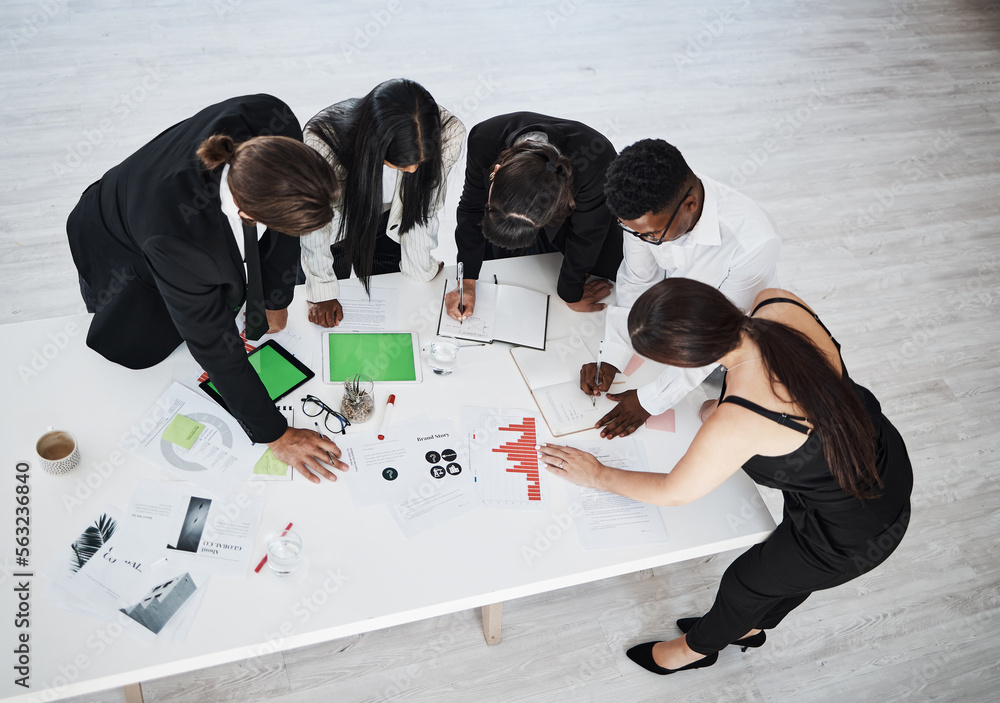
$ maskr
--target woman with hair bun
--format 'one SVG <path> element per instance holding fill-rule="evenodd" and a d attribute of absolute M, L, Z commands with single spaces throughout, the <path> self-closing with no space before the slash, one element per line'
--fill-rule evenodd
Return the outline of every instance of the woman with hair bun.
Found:
<path fill-rule="evenodd" d="M 609 139 L 583 123 L 527 112 L 496 116 L 477 125 L 470 131 L 465 183 L 457 214 L 456 240 L 459 261 L 464 263 L 464 312 L 460 312 L 458 291 L 447 294 L 448 314 L 459 320 L 474 314 L 475 286 L 484 260 L 559 251 L 564 254 L 557 284 L 558 295 L 574 310 L 587 313 L 605 308 L 599 301 L 609 293 L 623 255 L 622 231 L 605 204 L 604 186 L 605 170 L 617 154 Z M 600 279 L 587 282 L 590 275 Z"/>
<path fill-rule="evenodd" d="M 284 327 L 295 281 L 301 235 L 329 223 L 338 191 L 336 176 L 324 160 L 303 143 L 299 123 L 286 104 L 270 95 L 236 97 L 209 107 L 164 131 L 88 188 L 68 218 L 67 233 L 87 309 L 94 314 L 87 337 L 88 345 L 111 361 L 136 370 L 158 364 L 183 342 L 220 392 L 230 411 L 254 442 L 267 443 L 276 456 L 316 483 L 314 473 L 335 481 L 325 463 L 344 469 L 336 445 L 312 432 L 290 428 L 249 363 L 235 316 L 246 301 L 247 338 L 252 339 Z"/>
<path fill-rule="evenodd" d="M 430 93 L 417 82 L 396 78 L 379 84 L 365 96 L 336 103 L 317 114 L 305 126 L 305 143 L 318 151 L 334 169 L 343 187 L 331 222 L 302 239 L 302 266 L 311 322 L 328 328 L 338 325 L 342 318 L 338 279 L 349 278 L 352 268 L 367 289 L 371 275 L 398 271 L 417 281 L 430 281 L 444 265 L 431 255 L 437 244 L 438 212 L 444 205 L 448 173 L 460 157 L 466 129 L 458 119 L 436 103 Z"/>
<path fill-rule="evenodd" d="M 728 643 L 745 649 L 762 647 L 770 630 L 813 592 L 844 584 L 884 562 L 900 543 L 909 522 L 913 475 L 905 444 L 871 392 L 850 379 L 837 342 L 816 315 L 798 296 L 780 289 L 766 289 L 757 296 L 750 316 L 745 316 L 724 294 L 703 282 L 673 277 L 653 286 L 639 298 L 628 315 L 628 333 L 636 351 L 653 360 L 688 369 L 715 362 L 728 369 L 719 400 L 707 402 L 702 410 L 703 424 L 686 453 L 668 474 L 620 470 L 601 465 L 592 455 L 571 448 L 547 445 L 540 452 L 550 470 L 577 484 L 599 488 L 648 503 L 671 506 L 687 504 L 710 492 L 741 468 L 757 483 L 783 491 L 784 517 L 774 532 L 735 560 L 723 575 L 715 603 L 705 615 L 676 620 L 683 635 L 667 642 L 648 642 L 629 649 L 628 657 L 648 670 L 661 675 L 713 665 Z"/>

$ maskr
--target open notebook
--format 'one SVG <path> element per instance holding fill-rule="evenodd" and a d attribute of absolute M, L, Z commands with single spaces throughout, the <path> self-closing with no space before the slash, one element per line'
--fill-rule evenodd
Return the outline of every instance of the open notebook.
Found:
<path fill-rule="evenodd" d="M 464 339 L 489 343 L 499 341 L 541 350 L 545 348 L 549 295 L 518 286 L 477 281 L 474 314 L 462 323 L 448 316 L 445 303 L 445 297 L 449 289 L 449 283 L 445 283 L 439 320 L 438 334 Z"/>
<path fill-rule="evenodd" d="M 617 405 L 603 394 L 597 398 L 595 407 L 591 396 L 586 395 L 580 388 L 580 368 L 587 363 L 594 363 L 595 359 L 579 335 L 550 341 L 545 351 L 520 347 L 511 349 L 511 353 L 552 435 L 557 437 L 593 428 L 599 419 Z"/>

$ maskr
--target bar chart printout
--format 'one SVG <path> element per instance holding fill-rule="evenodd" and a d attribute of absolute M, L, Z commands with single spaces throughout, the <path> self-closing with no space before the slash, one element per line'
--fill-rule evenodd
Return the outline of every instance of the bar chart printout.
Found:
<path fill-rule="evenodd" d="M 472 468 L 475 474 L 476 488 L 486 506 L 495 508 L 544 509 L 544 504 L 537 451 L 536 418 L 528 412 L 515 410 L 503 411 L 466 407 L 463 411 L 463 428 L 469 438 Z"/>

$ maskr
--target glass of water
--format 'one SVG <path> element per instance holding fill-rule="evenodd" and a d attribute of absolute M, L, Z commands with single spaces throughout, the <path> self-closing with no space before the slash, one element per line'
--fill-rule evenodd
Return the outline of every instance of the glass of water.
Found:
<path fill-rule="evenodd" d="M 450 374 L 456 369 L 459 350 L 459 344 L 457 338 L 441 335 L 434 338 L 429 347 L 429 366 L 435 374 L 444 375 Z"/>
<path fill-rule="evenodd" d="M 275 574 L 282 576 L 290 574 L 298 567 L 301 561 L 302 540 L 298 533 L 289 530 L 285 530 L 270 535 L 267 542 L 268 566 Z"/>

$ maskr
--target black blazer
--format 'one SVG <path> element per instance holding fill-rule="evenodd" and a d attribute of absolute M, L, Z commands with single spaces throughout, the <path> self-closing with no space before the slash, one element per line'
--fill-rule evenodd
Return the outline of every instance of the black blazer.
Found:
<path fill-rule="evenodd" d="M 66 223 L 70 246 L 80 276 L 81 288 L 88 310 L 95 313 L 87 338 L 88 345 L 112 361 L 133 368 L 145 368 L 161 362 L 183 341 L 219 390 L 231 412 L 254 442 L 270 442 L 280 437 L 288 426 L 248 362 L 235 317 L 246 296 L 245 272 L 231 225 L 221 210 L 219 190 L 222 167 L 205 172 L 195 152 L 201 141 L 214 134 L 225 134 L 240 142 L 259 135 L 281 135 L 302 141 L 300 125 L 288 106 L 268 94 L 234 98 L 209 107 L 168 129 L 111 170 L 87 189 Z M 291 302 L 299 253 L 298 239 L 268 229 L 259 242 L 266 308 L 283 309 Z"/>
<path fill-rule="evenodd" d="M 597 131 L 579 122 L 527 112 L 519 112 L 494 117 L 473 127 L 469 133 L 465 184 L 457 211 L 456 243 L 458 248 L 458 260 L 463 262 L 465 278 L 478 279 L 483 261 L 485 241 L 481 227 L 489 186 L 489 177 L 500 153 L 513 145 L 517 138 L 528 132 L 543 132 L 557 149 L 571 160 L 573 195 L 577 207 L 565 221 L 547 225 L 542 230 L 555 249 L 563 252 L 564 257 L 557 284 L 558 295 L 566 302 L 578 302 L 581 298 L 587 273 L 613 278 L 622 259 L 622 233 L 605 203 L 604 188 L 605 171 L 617 154 L 611 142 Z"/>

